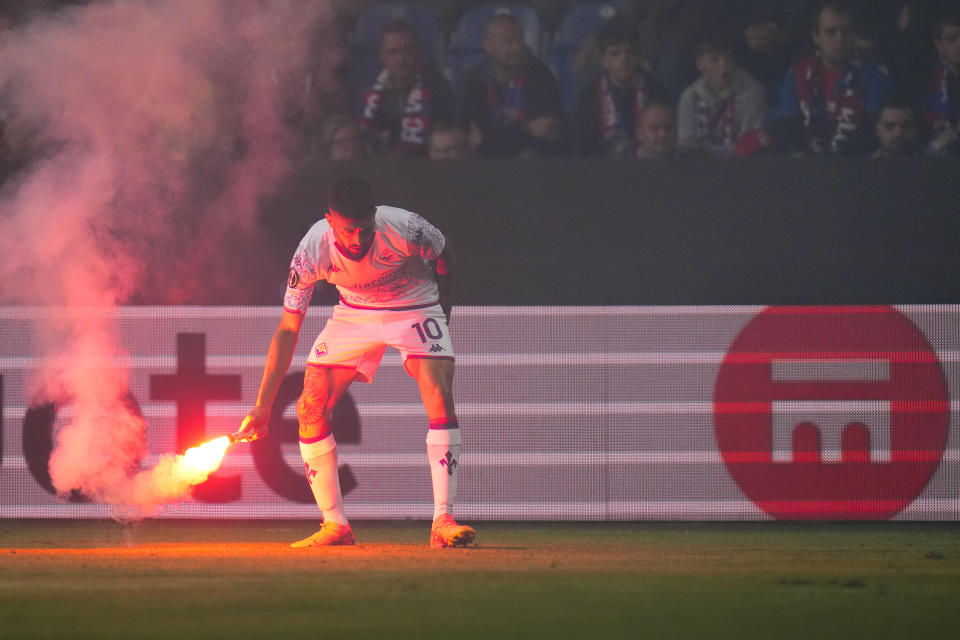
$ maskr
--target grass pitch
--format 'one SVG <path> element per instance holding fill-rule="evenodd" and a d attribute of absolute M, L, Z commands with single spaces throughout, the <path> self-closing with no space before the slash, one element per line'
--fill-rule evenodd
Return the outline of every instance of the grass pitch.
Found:
<path fill-rule="evenodd" d="M 526 638 L 854 638 L 951 637 L 960 627 L 960 524 L 864 523 L 809 524 L 761 523 L 476 523 L 479 547 L 468 549 L 429 550 L 427 522 L 356 522 L 356 547 L 292 550 L 287 544 L 313 532 L 316 523 L 261 521 L 147 521 L 131 526 L 110 522 L 0 520 L 0 638 Z"/>

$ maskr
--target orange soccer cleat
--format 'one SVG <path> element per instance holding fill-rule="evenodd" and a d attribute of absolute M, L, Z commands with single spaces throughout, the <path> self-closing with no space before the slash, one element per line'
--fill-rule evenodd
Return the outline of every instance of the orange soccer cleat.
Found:
<path fill-rule="evenodd" d="M 340 524 L 335 522 L 325 522 L 317 532 L 305 539 L 294 542 L 290 546 L 294 548 L 301 548 L 315 546 L 339 546 L 354 545 L 355 541 L 351 528 L 347 525 Z"/>
<path fill-rule="evenodd" d="M 458 524 L 450 514 L 442 514 L 433 521 L 430 538 L 430 546 L 433 548 L 456 547 L 464 547 L 470 545 L 474 540 L 476 533 L 474 529 L 468 526 Z"/>

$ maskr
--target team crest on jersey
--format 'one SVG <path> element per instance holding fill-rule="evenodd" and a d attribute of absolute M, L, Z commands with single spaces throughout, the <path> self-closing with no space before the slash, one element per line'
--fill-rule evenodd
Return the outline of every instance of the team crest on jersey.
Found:
<path fill-rule="evenodd" d="M 300 276 L 296 269 L 291 268 L 290 273 L 288 279 L 288 286 L 292 288 L 296 287 L 300 280 Z"/>
<path fill-rule="evenodd" d="M 315 347 L 314 350 L 315 357 L 322 357 L 328 354 L 328 351 L 325 343 L 321 343 Z"/>
<path fill-rule="evenodd" d="M 389 261 L 395 258 L 396 254 L 387 247 L 380 255 L 380 259 L 385 261 Z"/>

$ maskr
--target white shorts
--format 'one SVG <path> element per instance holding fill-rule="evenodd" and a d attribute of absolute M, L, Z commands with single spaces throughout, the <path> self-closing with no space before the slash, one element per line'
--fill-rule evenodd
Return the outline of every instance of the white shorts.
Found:
<path fill-rule="evenodd" d="M 371 382 L 387 346 L 398 349 L 405 363 L 408 358 L 436 358 L 455 359 L 453 345 L 442 309 L 438 304 L 426 307 L 406 310 L 380 310 L 355 308 L 339 303 L 314 343 L 306 365 L 337 367 L 356 369 L 365 382 Z"/>

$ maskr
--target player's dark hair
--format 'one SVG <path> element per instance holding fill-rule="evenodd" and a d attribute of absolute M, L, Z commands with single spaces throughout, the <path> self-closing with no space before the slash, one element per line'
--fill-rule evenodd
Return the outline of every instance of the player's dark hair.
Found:
<path fill-rule="evenodd" d="M 356 177 L 347 177 L 336 181 L 328 190 L 328 208 L 342 216 L 354 220 L 364 219 L 374 214 L 375 210 L 373 191 L 371 185 L 366 181 Z"/>
<path fill-rule="evenodd" d="M 597 50 L 601 56 L 611 47 L 625 45 L 636 48 L 637 44 L 637 40 L 634 31 L 628 26 L 618 22 L 609 22 L 600 28 L 597 33 Z"/>

